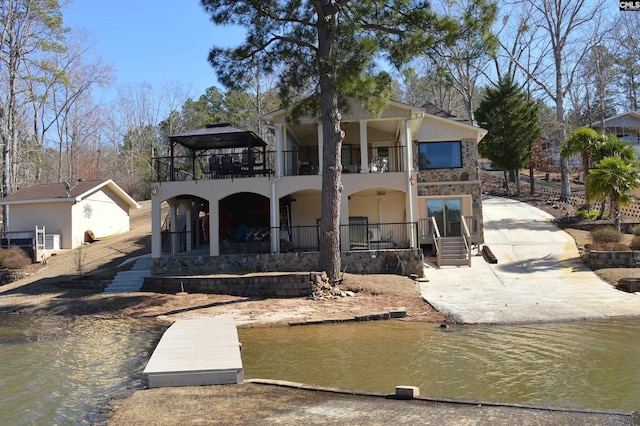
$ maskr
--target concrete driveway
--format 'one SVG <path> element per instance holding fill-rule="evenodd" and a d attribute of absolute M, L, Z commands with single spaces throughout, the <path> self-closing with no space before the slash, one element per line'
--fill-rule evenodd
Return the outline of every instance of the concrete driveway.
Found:
<path fill-rule="evenodd" d="M 496 197 L 484 197 L 483 210 L 485 243 L 498 259 L 498 264 L 489 264 L 480 256 L 473 256 L 471 267 L 461 266 L 448 266 L 426 269 L 425 276 L 429 281 L 420 283 L 422 296 L 427 302 L 459 323 L 520 323 L 561 321 L 618 317 L 640 317 L 640 296 L 620 291 L 603 281 L 582 262 L 572 237 L 552 223 L 552 216 L 527 204 L 509 199 Z"/>

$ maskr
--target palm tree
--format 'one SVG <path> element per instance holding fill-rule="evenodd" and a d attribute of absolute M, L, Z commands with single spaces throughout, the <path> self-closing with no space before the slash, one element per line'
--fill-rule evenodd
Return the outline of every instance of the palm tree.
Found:
<path fill-rule="evenodd" d="M 634 202 L 629 193 L 640 187 L 640 171 L 637 170 L 638 160 L 625 161 L 624 159 L 616 157 L 604 157 L 593 169 L 589 170 L 589 177 L 588 192 L 593 200 L 600 201 L 610 200 L 610 208 L 611 216 L 617 229 L 620 230 L 620 208 Z"/>
<path fill-rule="evenodd" d="M 583 178 L 585 185 L 585 192 L 588 185 L 588 172 L 590 165 L 591 158 L 598 153 L 603 142 L 603 137 L 599 133 L 592 129 L 588 128 L 576 128 L 561 145 L 560 156 L 563 158 L 568 158 L 580 153 L 582 166 Z M 589 197 L 588 193 L 585 193 L 588 204 Z"/>

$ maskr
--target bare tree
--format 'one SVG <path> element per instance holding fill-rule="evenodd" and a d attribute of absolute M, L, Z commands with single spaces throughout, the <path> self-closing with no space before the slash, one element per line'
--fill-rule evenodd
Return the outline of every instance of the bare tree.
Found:
<path fill-rule="evenodd" d="M 465 105 L 466 116 L 472 123 L 474 119 L 475 101 L 477 97 L 477 81 L 486 73 L 490 58 L 497 47 L 497 40 L 490 28 L 497 17 L 497 4 L 489 0 L 465 0 L 461 2 L 440 1 L 440 7 L 446 16 L 453 17 L 460 23 L 461 31 L 455 43 L 439 45 L 432 49 L 431 58 L 445 70 L 454 83 L 453 87 L 461 96 Z"/>
<path fill-rule="evenodd" d="M 55 78 L 55 74 L 48 66 L 47 57 L 52 53 L 64 51 L 64 35 L 66 31 L 63 27 L 60 9 L 57 1 L 39 0 L 2 0 L 0 5 L 0 138 L 2 145 L 2 195 L 4 196 L 16 190 L 16 178 L 18 169 L 17 156 L 19 140 L 27 137 L 19 118 L 24 112 L 27 99 L 26 83 L 35 69 L 39 69 L 39 78 Z M 32 71 L 27 73 L 27 67 Z"/>
<path fill-rule="evenodd" d="M 618 81 L 620 88 L 624 95 L 623 107 L 628 110 L 637 111 L 640 109 L 640 43 L 638 43 L 638 30 L 640 27 L 640 13 L 621 13 L 615 25 L 612 38 L 617 50 L 618 57 L 617 68 L 620 77 Z"/>
<path fill-rule="evenodd" d="M 566 138 L 565 98 L 574 81 L 580 63 L 591 48 L 601 42 L 604 33 L 598 28 L 604 3 L 592 2 L 585 0 L 519 0 L 512 10 L 517 10 L 519 6 L 524 6 L 521 10 L 526 11 L 527 16 L 513 20 L 518 24 L 517 32 L 525 25 L 531 29 L 529 42 L 520 52 L 517 48 L 509 50 L 503 40 L 502 48 L 515 63 L 555 104 L 558 127 L 558 142 L 562 143 Z M 570 195 L 570 185 L 568 159 L 561 159 L 561 187 L 560 200 L 567 201 Z M 515 52 L 538 58 L 536 69 L 530 69 L 521 59 Z"/>

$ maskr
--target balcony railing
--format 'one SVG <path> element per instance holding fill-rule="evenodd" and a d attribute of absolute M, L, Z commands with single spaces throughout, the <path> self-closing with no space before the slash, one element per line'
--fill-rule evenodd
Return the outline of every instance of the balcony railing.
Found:
<path fill-rule="evenodd" d="M 248 228 L 244 227 L 220 231 L 220 254 L 254 254 L 271 252 L 271 238 L 275 235 L 279 237 L 280 253 L 295 252 L 319 252 L 320 230 L 318 225 L 296 226 L 270 228 L 266 227 Z M 410 233 L 417 235 L 417 223 L 400 223 L 362 224 L 341 225 L 341 238 L 349 240 L 348 251 L 363 250 L 371 250 L 406 249 L 410 248 Z M 161 251 L 163 257 L 196 256 L 209 256 L 209 243 L 204 241 L 201 233 L 188 232 L 184 231 L 179 232 L 161 231 Z"/>
<path fill-rule="evenodd" d="M 190 155 L 153 157 L 157 182 L 198 180 L 211 179 L 227 179 L 270 176 L 275 175 L 276 151 L 246 150 L 226 149 L 224 150 L 211 150 L 198 153 L 195 157 Z M 366 170 L 361 169 L 359 149 L 343 150 L 343 173 L 378 173 L 399 172 L 404 170 L 405 154 L 405 147 L 394 146 L 369 148 L 367 154 L 368 161 Z M 282 176 L 315 175 L 319 173 L 319 164 L 317 146 L 305 149 L 286 151 L 282 151 Z"/>
<path fill-rule="evenodd" d="M 275 154 L 270 151 L 263 152 L 258 150 L 251 151 L 209 150 L 194 156 L 177 156 L 157 157 L 153 159 L 157 182 L 198 180 L 209 179 L 227 179 L 268 176 L 273 175 L 275 166 Z"/>
<path fill-rule="evenodd" d="M 343 149 L 342 156 L 343 173 L 361 173 L 365 172 L 376 173 L 399 172 L 404 170 L 405 152 L 405 147 L 397 146 L 368 148 L 367 157 L 368 161 L 366 170 L 362 170 L 360 159 L 360 149 L 349 145 L 350 149 Z M 304 149 L 287 151 L 282 151 L 283 176 L 313 175 L 318 174 L 319 170 L 318 152 L 317 147 L 313 147 Z"/>

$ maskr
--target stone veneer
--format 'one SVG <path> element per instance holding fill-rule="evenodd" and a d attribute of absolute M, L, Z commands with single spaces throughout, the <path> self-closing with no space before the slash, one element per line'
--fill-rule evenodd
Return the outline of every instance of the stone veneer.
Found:
<path fill-rule="evenodd" d="M 640 267 L 640 251 L 591 251 L 584 255 L 583 258 L 585 262 L 591 269 L 610 268 L 636 268 Z"/>
<path fill-rule="evenodd" d="M 152 260 L 152 274 L 161 276 L 172 275 L 181 275 L 188 276 L 201 275 L 273 272 L 307 272 L 317 270 L 318 260 L 318 252 L 312 253 L 284 253 L 262 254 L 224 255 L 214 257 L 206 256 L 180 257 L 165 257 Z M 397 264 L 399 258 L 402 263 L 402 268 L 405 276 L 414 275 L 423 277 L 424 259 L 421 249 L 402 249 L 400 250 L 360 251 L 342 252 L 341 257 L 342 267 L 345 272 L 359 274 L 375 274 L 388 272 L 395 273 Z"/>
<path fill-rule="evenodd" d="M 310 296 L 313 291 L 313 273 L 297 273 L 232 276 L 157 276 L 145 277 L 141 291 L 174 294 L 180 292 L 214 294 L 221 294 L 248 297 L 299 297 Z"/>
<path fill-rule="evenodd" d="M 464 194 L 471 196 L 472 202 L 473 215 L 478 226 L 477 232 L 483 242 L 482 197 L 481 181 L 479 175 L 477 141 L 473 139 L 461 139 L 462 162 L 463 168 L 424 170 L 419 170 L 419 142 L 414 142 L 413 155 L 414 168 L 417 172 L 417 193 L 419 197 L 447 196 Z"/>

